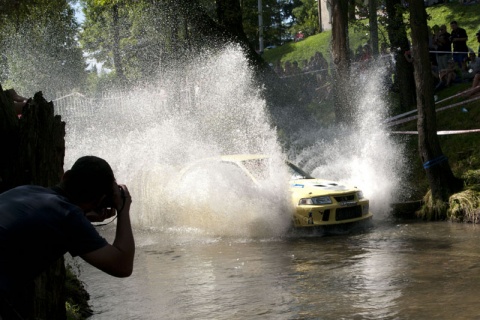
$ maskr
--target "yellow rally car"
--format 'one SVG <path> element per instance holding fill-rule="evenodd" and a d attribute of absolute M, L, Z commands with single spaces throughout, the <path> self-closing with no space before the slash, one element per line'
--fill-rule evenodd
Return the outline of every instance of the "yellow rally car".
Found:
<path fill-rule="evenodd" d="M 287 160 L 286 165 L 288 170 L 292 204 L 294 209 L 293 216 L 293 225 L 297 228 L 310 228 L 326 226 L 336 226 L 366 221 L 372 219 L 372 214 L 369 210 L 369 200 L 364 197 L 362 191 L 355 187 L 344 186 L 332 181 L 314 178 Z M 181 172 L 182 176 L 200 166 L 203 170 L 207 165 L 212 166 L 216 171 L 223 166 L 228 166 L 230 171 L 233 166 L 239 172 L 236 176 L 236 180 L 241 175 L 250 180 L 256 185 L 261 185 L 268 177 L 275 173 L 275 169 L 271 162 L 271 158 L 265 155 L 256 155 L 244 154 L 242 155 L 228 155 L 198 160 L 188 166 Z"/>

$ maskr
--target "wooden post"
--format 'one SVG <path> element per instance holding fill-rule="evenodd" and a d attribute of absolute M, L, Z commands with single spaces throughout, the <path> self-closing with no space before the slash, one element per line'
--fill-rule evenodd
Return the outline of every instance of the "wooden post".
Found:
<path fill-rule="evenodd" d="M 63 173 L 63 166 L 65 150 L 65 123 L 61 121 L 60 115 L 55 117 L 53 103 L 45 100 L 41 92 L 36 93 L 33 99 L 30 99 L 23 111 L 21 119 L 16 116 L 13 107 L 13 102 L 8 92 L 4 92 L 0 84 L 0 145 L 1 151 L 0 162 L 1 192 L 22 184 L 34 184 L 48 187 L 58 183 Z M 24 319 L 66 319 L 64 288 L 65 280 L 65 269 L 63 257 L 48 270 L 37 278 L 34 284 L 25 288 L 22 299 L 14 303 Z"/>

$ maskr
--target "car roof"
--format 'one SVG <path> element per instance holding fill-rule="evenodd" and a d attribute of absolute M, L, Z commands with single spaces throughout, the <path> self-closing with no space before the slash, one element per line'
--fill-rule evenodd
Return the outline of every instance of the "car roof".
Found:
<path fill-rule="evenodd" d="M 260 154 L 237 154 L 235 155 L 226 155 L 220 156 L 220 159 L 224 161 L 235 162 L 250 160 L 264 159 L 269 158 L 269 156 Z"/>

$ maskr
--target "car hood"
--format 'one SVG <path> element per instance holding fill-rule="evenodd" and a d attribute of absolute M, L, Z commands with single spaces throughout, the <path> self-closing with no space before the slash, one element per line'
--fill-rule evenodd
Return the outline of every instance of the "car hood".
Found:
<path fill-rule="evenodd" d="M 330 193 L 340 193 L 358 191 L 358 189 L 354 187 L 343 185 L 337 182 L 321 179 L 297 179 L 295 180 L 290 180 L 290 187 L 293 191 L 302 193 L 307 192 L 314 194 Z"/>

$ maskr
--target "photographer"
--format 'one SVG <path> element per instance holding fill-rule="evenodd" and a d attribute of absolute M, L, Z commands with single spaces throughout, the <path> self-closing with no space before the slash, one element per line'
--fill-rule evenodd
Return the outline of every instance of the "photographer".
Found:
<path fill-rule="evenodd" d="M 129 214 L 132 201 L 126 185 L 117 185 L 111 167 L 105 160 L 92 156 L 85 156 L 77 160 L 70 170 L 66 171 L 60 183 L 56 186 L 51 188 L 29 185 L 17 187 L 0 194 L 0 319 L 21 319 L 25 303 L 21 298 L 22 290 L 30 285 L 36 277 L 67 252 L 74 256 L 79 256 L 95 267 L 113 276 L 120 277 L 128 277 L 132 274 L 135 247 Z M 102 221 L 117 214 L 116 238 L 111 245 L 100 235 L 90 221 Z"/>
<path fill-rule="evenodd" d="M 468 48 L 467 44 L 468 37 L 465 29 L 458 27 L 457 21 L 452 21 L 450 24 L 452 30 L 450 40 L 453 45 L 453 60 L 456 62 L 460 69 L 463 69 L 463 65 L 464 61 L 467 57 L 468 52 Z"/>

